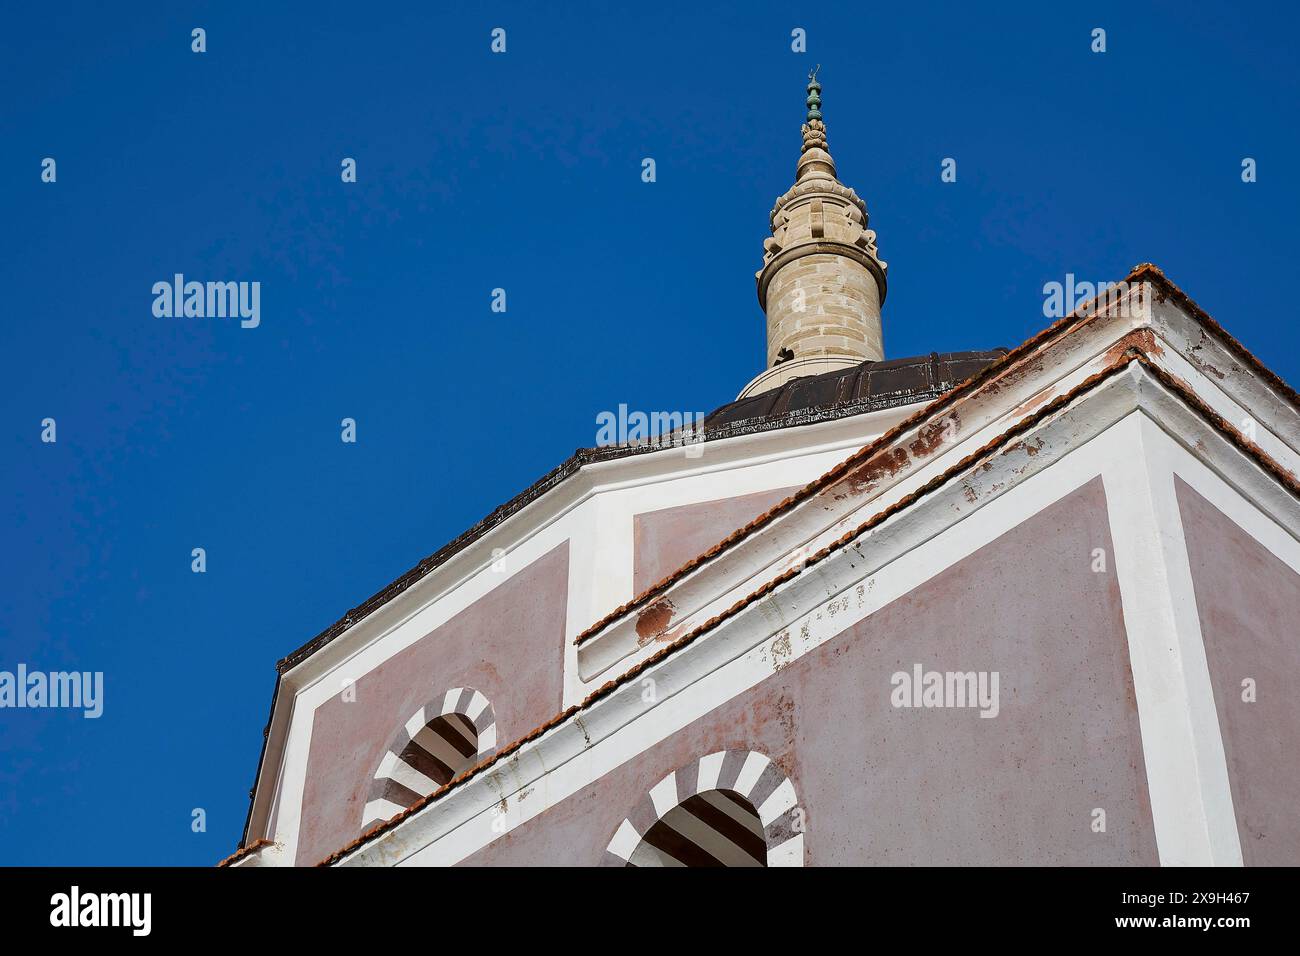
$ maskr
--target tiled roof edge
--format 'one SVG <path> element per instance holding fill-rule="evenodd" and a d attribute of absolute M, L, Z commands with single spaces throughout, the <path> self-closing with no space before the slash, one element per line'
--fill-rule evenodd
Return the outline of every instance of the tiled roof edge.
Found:
<path fill-rule="evenodd" d="M 970 394 L 1024 356 L 1055 337 L 1090 323 L 1100 314 L 1089 308 L 1100 298 L 1100 294 L 1069 315 L 1055 322 L 983 369 L 947 391 L 814 481 L 731 534 L 713 547 L 692 559 L 585 629 L 575 637 L 574 644 L 582 644 L 616 621 L 662 595 L 670 586 L 831 484 L 896 440 L 901 435 L 965 395 Z M 1300 396 L 1204 311 L 1154 264 L 1143 263 L 1134 267 L 1122 282 L 1131 284 L 1149 280 L 1162 291 L 1161 299 L 1173 298 L 1197 321 L 1208 327 L 1263 378 L 1293 404 L 1300 406 Z"/>
<path fill-rule="evenodd" d="M 1188 385 L 1156 366 L 1139 345 L 1130 346 L 1108 366 L 1045 405 L 912 492 L 888 506 L 796 566 L 780 574 L 711 619 L 590 693 L 581 703 L 573 705 L 436 790 L 393 818 L 378 824 L 316 865 L 332 865 L 518 750 L 635 679 L 650 668 L 695 641 L 709 631 L 902 510 L 910 506 L 1056 412 L 1136 362 L 1187 403 L 1189 407 L 1280 482 L 1294 496 L 1300 499 L 1300 481 L 1196 396 Z"/>

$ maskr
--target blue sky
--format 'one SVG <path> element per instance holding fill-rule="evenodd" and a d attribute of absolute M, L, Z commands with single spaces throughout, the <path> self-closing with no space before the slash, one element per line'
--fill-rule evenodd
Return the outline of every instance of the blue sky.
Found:
<path fill-rule="evenodd" d="M 244 822 L 276 661 L 596 437 L 595 414 L 608 409 L 707 411 L 730 400 L 764 363 L 764 329 L 753 286 L 770 207 L 793 180 L 807 70 L 821 62 L 824 115 L 841 178 L 865 198 L 891 277 L 884 318 L 886 356 L 1015 345 L 1044 326 L 1042 285 L 1065 276 L 1119 280 L 1136 262 L 1153 261 L 1282 377 L 1300 384 L 1300 351 L 1291 284 L 1298 206 L 1294 7 L 1222 9 L 1200 5 L 686 4 L 483 4 L 313 4 L 282 11 L 254 3 L 9 5 L 0 17 L 0 370 L 0 668 L 104 671 L 104 714 L 0 709 L 0 863 L 209 864 L 233 850 Z M 156 319 L 150 287 L 178 272 L 194 279 L 261 282 L 261 326 L 246 330 L 230 319 Z M 507 29 L 507 53 L 489 52 L 491 28 Z M 1242 157 L 1258 160 L 1258 183 L 1241 182 Z M 342 158 L 357 159 L 358 183 L 340 182 Z M 1092 28 L 1107 29 L 1107 53 L 1090 53 Z M 191 53 L 191 28 L 207 29 L 207 53 Z M 958 182 L 940 182 L 942 158 L 957 159 Z M 207 549 L 207 573 L 191 573 L 192 548 Z M 340 442 L 342 418 L 357 420 L 357 443 Z M 807 30 L 808 53 L 790 51 L 793 28 Z M 41 183 L 42 158 L 56 158 L 57 182 Z M 45 417 L 57 420 L 57 444 L 40 442 Z M 489 309 L 496 287 L 507 289 L 507 313 Z M 207 832 L 191 832 L 192 809 L 206 810 Z M 657 182 L 641 182 L 644 157 L 656 159 Z"/>

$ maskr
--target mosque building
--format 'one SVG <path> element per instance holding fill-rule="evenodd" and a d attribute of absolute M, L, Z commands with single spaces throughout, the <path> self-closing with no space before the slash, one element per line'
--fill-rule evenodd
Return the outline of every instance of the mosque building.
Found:
<path fill-rule="evenodd" d="M 1300 670 L 1300 397 L 1149 263 L 1015 348 L 888 358 L 881 326 L 889 276 L 862 197 L 838 178 L 814 77 L 793 184 L 774 203 L 756 282 L 766 322 L 767 362 L 730 403 L 665 438 L 582 450 L 281 661 L 242 846 L 224 865 L 485 865 L 648 866 L 1300 864 L 1300 696 L 1291 692 Z"/>

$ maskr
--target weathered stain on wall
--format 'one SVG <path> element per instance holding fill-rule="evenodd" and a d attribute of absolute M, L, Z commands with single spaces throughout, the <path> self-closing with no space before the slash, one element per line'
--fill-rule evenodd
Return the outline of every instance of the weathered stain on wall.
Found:
<path fill-rule="evenodd" d="M 1104 491 L 1099 477 L 796 661 L 781 661 L 771 676 L 468 858 L 467 865 L 597 864 L 617 826 L 655 782 L 703 755 L 726 749 L 761 751 L 790 776 L 806 815 L 805 847 L 807 864 L 1158 864 L 1118 583 L 1113 572 L 1093 573 L 1090 554 L 1098 546 L 1112 553 Z M 938 671 L 999 671 L 1000 714 L 982 719 L 975 709 L 896 709 L 890 704 L 891 675 L 917 664 Z M 1106 810 L 1107 832 L 1095 834 L 1090 827 L 1096 807 Z"/>
<path fill-rule="evenodd" d="M 639 612 L 636 621 L 636 630 L 638 637 L 638 642 L 642 645 L 648 643 L 658 635 L 662 634 L 672 621 L 675 606 L 673 602 L 665 597 L 653 603 Z"/>
<path fill-rule="evenodd" d="M 296 858 L 297 865 L 312 865 L 359 834 L 370 781 L 391 739 L 415 711 L 437 693 L 456 687 L 474 687 L 485 695 L 495 711 L 499 740 L 511 740 L 548 719 L 562 707 L 563 665 L 569 549 L 567 541 L 517 573 L 425 637 L 356 680 L 353 703 L 335 696 L 318 708 L 314 717 Z"/>
<path fill-rule="evenodd" d="M 1300 821 L 1295 812 L 1296 795 L 1300 792 L 1300 697 L 1294 690 L 1300 675 L 1300 648 L 1296 623 L 1300 618 L 1300 576 L 1176 475 L 1175 486 L 1186 541 L 1198 613 L 1219 718 L 1244 864 L 1293 867 L 1300 859 Z M 1244 702 L 1242 681 L 1248 679 L 1255 682 L 1256 701 Z"/>

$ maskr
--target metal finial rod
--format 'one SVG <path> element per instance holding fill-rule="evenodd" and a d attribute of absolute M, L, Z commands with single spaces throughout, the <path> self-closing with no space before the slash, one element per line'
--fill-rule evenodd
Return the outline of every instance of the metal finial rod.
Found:
<path fill-rule="evenodd" d="M 816 79 L 816 75 L 820 68 L 820 63 L 809 74 L 807 105 L 808 109 L 807 118 L 810 121 L 823 119 L 820 110 L 820 85 Z"/>

